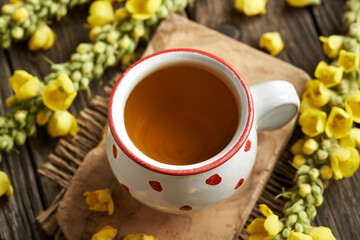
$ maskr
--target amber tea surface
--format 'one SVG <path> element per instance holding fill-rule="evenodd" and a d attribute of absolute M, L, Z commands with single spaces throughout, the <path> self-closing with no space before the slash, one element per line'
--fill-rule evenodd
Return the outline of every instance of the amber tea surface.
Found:
<path fill-rule="evenodd" d="M 222 80 L 207 71 L 191 66 L 184 65 L 168 67 L 157 71 L 144 78 L 131 92 L 125 106 L 124 118 L 126 130 L 131 140 L 138 149 L 150 158 L 163 163 L 175 165 L 185 165 L 197 163 L 208 159 L 214 156 L 226 147 L 234 136 L 238 124 L 239 116 L 238 106 L 232 93 Z"/>

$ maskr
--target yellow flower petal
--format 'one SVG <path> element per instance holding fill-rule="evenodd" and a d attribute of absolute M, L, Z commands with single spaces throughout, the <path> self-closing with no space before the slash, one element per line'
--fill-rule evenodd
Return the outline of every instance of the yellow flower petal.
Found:
<path fill-rule="evenodd" d="M 288 236 L 287 240 L 313 240 L 312 237 L 306 234 L 298 232 L 296 232 L 293 230 L 292 232 L 291 230 L 289 237 Z"/>
<path fill-rule="evenodd" d="M 332 66 L 323 61 L 321 61 L 317 66 L 314 74 L 316 78 L 322 82 L 323 82 L 326 87 L 331 87 L 336 85 L 342 80 L 343 74 L 343 68 L 339 67 Z"/>
<path fill-rule="evenodd" d="M 325 124 L 327 115 L 324 111 L 313 109 L 308 109 L 301 114 L 299 118 L 299 123 L 302 128 L 303 133 L 310 137 L 314 137 L 319 135 L 324 132 L 325 128 Z"/>
<path fill-rule="evenodd" d="M 0 197 L 4 195 L 7 195 L 9 197 L 13 196 L 13 188 L 10 183 L 10 181 L 6 173 L 2 171 L 0 171 Z"/>
<path fill-rule="evenodd" d="M 97 233 L 92 236 L 91 240 L 113 240 L 117 233 L 117 229 L 113 228 L 110 226 L 106 226 L 103 228 Z"/>
<path fill-rule="evenodd" d="M 349 132 L 352 126 L 353 122 L 351 115 L 346 112 L 342 109 L 338 107 L 334 106 L 332 108 L 328 118 L 326 122 L 325 129 L 326 134 L 329 138 L 333 137 L 339 139 L 337 138 L 342 138 L 346 136 Z"/>
<path fill-rule="evenodd" d="M 112 5 L 111 1 L 101 0 L 97 0 L 99 1 L 94 1 L 90 6 L 89 11 L 89 15 L 87 18 L 87 22 L 89 27 L 92 28 L 96 26 L 103 26 L 112 22 L 115 20 L 115 14 Z"/>
<path fill-rule="evenodd" d="M 339 142 L 342 147 L 351 147 L 356 148 L 354 147 L 360 148 L 360 129 L 358 128 L 352 128 L 349 133 L 348 135 L 343 138 L 341 138 Z"/>
<path fill-rule="evenodd" d="M 127 0 L 125 4 L 125 6 L 128 12 L 132 14 L 132 18 L 137 19 L 144 20 L 150 18 L 152 14 L 154 14 L 160 6 L 161 4 L 161 0 Z"/>
<path fill-rule="evenodd" d="M 268 234 L 268 235 L 273 236 L 275 236 L 281 230 L 280 228 L 280 224 L 279 219 L 277 215 L 272 214 L 267 217 L 264 223 L 264 227 Z"/>
<path fill-rule="evenodd" d="M 311 99 L 315 105 L 321 107 L 325 105 L 329 102 L 331 97 L 330 92 L 330 91 L 321 81 L 317 80 L 311 80 L 306 83 L 306 90 L 308 93 Z"/>
<path fill-rule="evenodd" d="M 78 129 L 77 123 L 75 118 L 73 115 L 66 111 L 58 111 L 54 112 L 49 121 L 48 126 L 48 130 L 49 134 L 53 137 L 57 137 L 64 136 L 70 134 L 70 135 L 74 135 L 77 133 Z"/>
<path fill-rule="evenodd" d="M 309 235 L 311 236 L 313 240 L 336 240 L 332 233 L 331 229 L 330 229 L 326 227 L 314 227 L 309 230 Z"/>
<path fill-rule="evenodd" d="M 303 153 L 302 151 L 305 140 L 306 139 L 302 138 L 298 140 L 292 145 L 292 148 L 291 146 L 290 150 L 293 155 L 301 154 Z"/>
<path fill-rule="evenodd" d="M 112 198 L 110 189 L 105 189 L 103 190 L 99 190 L 92 192 L 84 192 L 83 194 L 86 198 L 86 202 L 89 207 L 89 210 L 102 212 L 106 212 L 110 215 L 112 214 L 114 210 L 114 206 Z"/>
<path fill-rule="evenodd" d="M 347 50 L 340 50 L 338 61 L 340 66 L 341 67 L 343 68 L 345 73 L 349 73 L 350 72 L 359 66 L 359 58 L 358 54 L 346 51 Z"/>
<path fill-rule="evenodd" d="M 326 56 L 332 59 L 337 57 L 338 56 L 340 51 L 343 47 L 344 36 L 332 35 L 328 37 L 326 37 L 320 36 L 319 39 L 323 44 L 322 48 Z"/>
<path fill-rule="evenodd" d="M 330 161 L 333 172 L 335 179 L 341 179 L 344 177 L 351 177 L 357 169 L 359 166 L 359 153 L 356 149 L 349 147 L 339 147 L 332 152 L 330 156 Z"/>
<path fill-rule="evenodd" d="M 71 105 L 77 94 L 77 93 L 72 82 L 68 76 L 64 73 L 60 73 L 60 74 L 57 78 L 57 79 L 45 86 L 43 90 L 43 100 L 45 105 L 52 110 L 59 110 L 59 111 L 68 109 Z"/>
<path fill-rule="evenodd" d="M 56 37 L 54 32 L 50 27 L 45 24 L 41 24 L 37 29 L 32 35 L 30 38 L 28 46 L 30 50 L 35 51 L 42 50 L 46 50 L 50 48 L 54 45 L 55 39 Z"/>
<path fill-rule="evenodd" d="M 265 33 L 261 36 L 259 44 L 260 48 L 264 48 L 268 51 L 269 51 L 272 56 L 274 56 L 278 54 L 283 50 L 284 46 L 281 36 L 279 32 L 267 32 L 269 33 Z"/>
<path fill-rule="evenodd" d="M 266 205 L 264 204 L 260 204 L 259 207 L 259 212 L 266 217 L 267 217 L 271 215 L 275 215 L 274 214 L 270 208 Z"/>
<path fill-rule="evenodd" d="M 140 234 L 131 234 L 127 235 L 122 239 L 125 240 L 158 240 L 153 236 L 151 235 L 147 235 L 143 233 L 138 233 Z"/>
<path fill-rule="evenodd" d="M 360 123 L 360 90 L 358 90 L 352 94 L 348 97 L 346 98 L 345 103 L 345 107 L 346 111 L 352 115 L 354 121 L 358 123 Z"/>
<path fill-rule="evenodd" d="M 267 0 L 236 0 L 234 5 L 237 10 L 244 13 L 247 16 L 251 16 L 260 15 L 266 14 L 266 8 Z"/>
<path fill-rule="evenodd" d="M 40 80 L 36 77 L 35 77 L 23 70 L 16 70 L 13 75 L 13 76 L 9 78 L 9 84 L 13 89 L 15 93 L 16 98 L 23 100 L 24 100 L 37 96 L 39 92 L 40 82 Z"/>
<path fill-rule="evenodd" d="M 321 3 L 321 0 L 286 0 L 287 4 L 293 7 L 303 7 L 311 5 L 317 5 Z"/>
<path fill-rule="evenodd" d="M 266 236 L 267 233 L 265 229 L 264 230 L 264 225 L 265 219 L 261 218 L 255 218 L 247 227 L 246 229 L 249 233 L 253 235 L 254 234 L 263 234 L 263 236 Z"/>

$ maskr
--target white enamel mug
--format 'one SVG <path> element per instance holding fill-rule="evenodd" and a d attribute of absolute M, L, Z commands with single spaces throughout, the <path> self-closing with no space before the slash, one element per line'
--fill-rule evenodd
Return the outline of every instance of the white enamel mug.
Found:
<path fill-rule="evenodd" d="M 239 190 L 247 179 L 253 167 L 256 156 L 257 144 L 257 131 L 278 129 L 288 122 L 298 113 L 300 101 L 293 85 L 285 81 L 271 81 L 255 85 L 249 88 L 246 82 L 236 70 L 222 59 L 209 53 L 192 49 L 172 49 L 155 53 L 136 62 L 122 75 L 116 84 L 110 97 L 108 113 L 109 129 L 107 139 L 107 153 L 111 168 L 118 181 L 131 196 L 146 205 L 165 212 L 182 214 L 204 209 L 223 201 Z M 187 165 L 172 165 L 159 162 L 147 156 L 137 149 L 127 134 L 124 121 L 124 111 L 127 100 L 134 87 L 148 75 L 166 67 L 180 64 L 190 64 L 195 67 L 200 67 L 213 74 L 223 81 L 233 93 L 239 109 L 239 121 L 233 138 L 223 150 L 209 159 L 198 163 Z"/>

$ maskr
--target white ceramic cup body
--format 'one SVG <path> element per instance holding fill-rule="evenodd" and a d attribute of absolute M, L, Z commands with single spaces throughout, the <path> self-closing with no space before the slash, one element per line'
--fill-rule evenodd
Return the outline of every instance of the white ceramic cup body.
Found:
<path fill-rule="evenodd" d="M 242 77 L 225 61 L 211 54 L 193 49 L 172 49 L 156 53 L 140 60 L 129 68 L 121 77 L 115 86 L 109 101 L 109 108 L 108 112 L 109 126 L 107 141 L 107 153 L 112 171 L 124 189 L 136 199 L 146 205 L 161 211 L 180 214 L 187 213 L 207 208 L 224 200 L 240 189 L 250 174 L 256 157 L 257 135 L 257 129 L 274 129 L 280 127 L 289 121 L 297 112 L 299 105 L 299 100 L 295 90 L 291 84 L 281 81 L 269 82 L 268 85 L 258 87 L 254 86 L 251 90 L 261 97 L 256 97 L 254 102 L 250 89 Z M 197 68 L 201 68 L 213 74 L 223 81 L 233 93 L 239 109 L 239 120 L 237 129 L 231 141 L 221 152 L 209 159 L 196 164 L 186 165 L 172 165 L 161 163 L 148 157 L 135 147 L 127 133 L 124 122 L 124 111 L 127 98 L 136 85 L 148 75 L 163 68 L 180 64 L 190 64 Z M 276 93 L 271 93 L 268 88 L 272 86 L 280 90 Z M 257 107 L 261 110 L 256 112 Z M 265 101 L 265 105 L 260 104 Z"/>

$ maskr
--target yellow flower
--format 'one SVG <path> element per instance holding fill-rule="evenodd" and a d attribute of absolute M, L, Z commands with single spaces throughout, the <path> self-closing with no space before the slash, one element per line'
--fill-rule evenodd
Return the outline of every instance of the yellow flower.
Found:
<path fill-rule="evenodd" d="M 260 48 L 264 48 L 273 56 L 277 55 L 278 54 L 283 50 L 284 46 L 284 44 L 281 38 L 281 36 L 279 32 L 267 32 L 269 33 L 265 33 L 261 36 L 259 44 Z"/>
<path fill-rule="evenodd" d="M 78 131 L 78 126 L 75 117 L 70 113 L 66 111 L 57 111 L 55 112 L 54 112 L 50 119 L 48 125 L 48 129 L 47 127 L 49 134 L 53 137 L 58 137 L 68 135 L 66 134 L 75 135 Z"/>
<path fill-rule="evenodd" d="M 57 110 L 59 111 L 68 109 L 71 105 L 77 94 L 77 93 L 72 82 L 68 76 L 64 73 L 60 73 L 58 77 L 53 81 L 43 88 L 43 99 L 44 103 L 49 109 L 53 110 Z"/>
<path fill-rule="evenodd" d="M 13 75 L 9 80 L 9 84 L 13 89 L 15 93 L 16 98 L 23 100 L 24 100 L 37 96 L 39 91 L 40 84 L 40 80 L 32 75 L 23 70 L 16 70 Z"/>
<path fill-rule="evenodd" d="M 302 113 L 306 110 L 309 109 L 316 109 L 320 110 L 321 108 L 320 106 L 316 106 L 313 102 L 313 101 L 310 96 L 309 91 L 305 91 L 302 98 L 300 105 L 300 107 L 299 112 Z"/>
<path fill-rule="evenodd" d="M 17 8 L 14 12 L 12 16 L 13 20 L 20 23 L 24 22 L 28 17 L 29 15 L 27 9 L 23 7 L 19 7 L 21 8 Z"/>
<path fill-rule="evenodd" d="M 322 47 L 324 52 L 326 56 L 332 59 L 337 57 L 338 56 L 340 51 L 343 47 L 344 37 L 342 36 L 336 35 L 332 35 L 328 37 L 319 36 L 319 40 L 323 43 Z"/>
<path fill-rule="evenodd" d="M 353 119 L 356 123 L 360 123 L 360 90 L 358 90 L 346 98 L 345 103 L 345 107 L 346 111 L 352 115 Z"/>
<path fill-rule="evenodd" d="M 6 173 L 2 171 L 0 171 L 0 197 L 4 195 L 8 196 L 9 197 L 13 196 L 13 187 L 12 187 L 9 179 Z"/>
<path fill-rule="evenodd" d="M 353 122 L 351 115 L 346 112 L 341 108 L 334 106 L 331 110 L 328 118 L 326 122 L 325 129 L 326 135 L 330 138 L 334 137 L 335 138 L 342 138 L 346 136 L 349 132 L 352 126 Z"/>
<path fill-rule="evenodd" d="M 359 58 L 358 54 L 350 52 L 347 51 L 342 49 L 343 50 L 340 50 L 338 61 L 340 66 L 341 67 L 343 68 L 345 73 L 348 73 L 355 69 L 355 68 L 359 66 Z"/>
<path fill-rule="evenodd" d="M 358 128 L 352 128 L 349 133 L 348 135 L 343 138 L 340 139 L 340 145 L 343 147 L 351 147 L 356 148 L 354 147 L 360 148 L 360 129 Z"/>
<path fill-rule="evenodd" d="M 314 137 L 319 135 L 324 132 L 325 128 L 325 124 L 327 115 L 324 111 L 313 109 L 308 109 L 301 114 L 299 118 L 299 123 L 302 128 L 303 133 L 310 137 Z"/>
<path fill-rule="evenodd" d="M 336 240 L 332 233 L 331 229 L 330 229 L 326 227 L 313 227 L 315 228 L 311 228 L 308 233 L 312 238 L 314 240 Z"/>
<path fill-rule="evenodd" d="M 252 221 L 247 227 L 246 230 L 251 234 L 248 239 L 250 240 L 267 239 L 271 239 L 280 232 L 281 228 L 281 224 L 277 215 L 273 214 L 273 213 L 265 204 L 261 204 L 260 207 L 260 212 L 267 218 L 265 219 L 261 218 L 257 218 Z"/>
<path fill-rule="evenodd" d="M 55 33 L 54 32 L 50 27 L 45 24 L 41 24 L 32 35 L 30 38 L 28 46 L 30 50 L 35 51 L 42 50 L 46 50 L 50 48 L 54 45 L 56 37 Z"/>
<path fill-rule="evenodd" d="M 322 82 L 323 82 L 326 87 L 331 87 L 337 85 L 342 79 L 343 74 L 343 70 L 341 67 L 337 67 L 329 65 L 326 62 L 322 61 L 317 65 L 314 76 Z"/>
<path fill-rule="evenodd" d="M 117 229 L 113 228 L 110 226 L 106 226 L 103 228 L 98 232 L 92 236 L 91 240 L 113 240 L 117 233 Z"/>
<path fill-rule="evenodd" d="M 291 231 L 289 236 L 288 236 L 287 240 L 313 240 L 312 237 L 306 234 L 298 232 L 295 232 L 294 230 L 292 231 Z"/>
<path fill-rule="evenodd" d="M 235 9 L 236 9 L 241 12 L 242 12 L 247 16 L 251 16 L 260 15 L 266 14 L 266 8 L 267 0 L 236 0 L 235 3 Z"/>
<path fill-rule="evenodd" d="M 303 152 L 304 154 L 309 155 L 313 154 L 319 147 L 319 145 L 317 141 L 311 138 L 310 138 L 306 140 L 303 145 Z"/>
<path fill-rule="evenodd" d="M 355 148 L 349 147 L 337 147 L 330 155 L 330 162 L 333 173 L 336 180 L 342 179 L 344 177 L 351 177 L 357 169 L 359 166 L 359 153 Z"/>
<path fill-rule="evenodd" d="M 333 170 L 331 169 L 332 168 L 326 165 L 325 165 L 321 167 L 320 170 L 320 175 L 323 180 L 327 180 L 331 179 L 333 174 Z"/>
<path fill-rule="evenodd" d="M 125 240 L 157 240 L 157 238 L 155 238 L 155 237 L 151 235 L 147 235 L 143 233 L 138 233 L 140 234 L 131 234 L 127 235 L 122 239 Z"/>
<path fill-rule="evenodd" d="M 327 104 L 329 101 L 331 97 L 331 91 L 327 88 L 326 88 L 324 84 L 318 80 L 311 80 L 306 83 L 306 90 L 310 96 L 310 97 L 312 100 L 314 105 L 321 107 Z"/>
<path fill-rule="evenodd" d="M 162 1 L 160 0 L 127 0 L 125 6 L 128 12 L 132 14 L 132 18 L 144 20 L 150 18 L 152 14 L 154 14 L 160 6 Z"/>
<path fill-rule="evenodd" d="M 317 5 L 321 3 L 321 0 L 286 0 L 287 4 L 293 7 L 303 7 L 311 5 Z"/>
<path fill-rule="evenodd" d="M 110 215 L 112 214 L 114 210 L 114 206 L 112 198 L 110 189 L 105 189 L 103 190 L 99 190 L 92 192 L 84 192 L 83 194 L 86 198 L 86 202 L 89 207 L 89 210 L 102 212 L 106 212 Z"/>
<path fill-rule="evenodd" d="M 87 27 L 92 28 L 96 26 L 103 26 L 112 22 L 115 20 L 115 16 L 111 1 L 103 0 L 98 0 L 91 3 L 89 10 L 89 15 L 87 18 L 87 23 L 88 23 Z"/>

